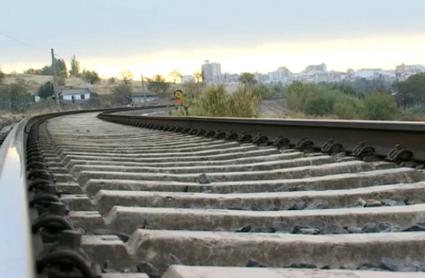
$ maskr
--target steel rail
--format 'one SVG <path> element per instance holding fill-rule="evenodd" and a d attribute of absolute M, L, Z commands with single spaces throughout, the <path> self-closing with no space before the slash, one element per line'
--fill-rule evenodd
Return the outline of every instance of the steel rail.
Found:
<path fill-rule="evenodd" d="M 0 272 L 2 277 L 25 278 L 35 277 L 34 268 L 33 250 L 30 227 L 30 211 L 29 213 L 26 185 L 25 160 L 24 144 L 25 140 L 25 128 L 27 124 L 27 120 L 23 120 L 16 125 L 10 132 L 0 148 L 0 180 L 0 218 L 2 222 L 0 230 Z"/>
<path fill-rule="evenodd" d="M 375 148 L 376 155 L 384 157 L 398 144 L 404 149 L 414 152 L 414 160 L 419 161 L 425 161 L 425 147 L 423 147 L 425 140 L 425 123 L 415 122 L 369 121 L 325 120 L 306 120 L 258 119 L 236 118 L 194 117 L 141 116 L 118 115 L 113 113 L 106 112 L 99 115 L 99 118 L 112 121 L 136 125 L 149 124 L 156 126 L 162 126 L 197 129 L 231 132 L 250 134 L 258 134 L 266 136 L 271 140 L 280 137 L 288 138 L 293 144 L 303 139 L 308 139 L 314 142 L 315 147 L 319 148 L 331 139 L 338 143 L 342 144 L 346 151 L 351 151 L 362 142 Z"/>

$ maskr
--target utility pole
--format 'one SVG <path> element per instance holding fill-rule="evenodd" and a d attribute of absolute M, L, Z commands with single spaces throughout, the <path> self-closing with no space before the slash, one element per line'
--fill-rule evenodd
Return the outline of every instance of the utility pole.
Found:
<path fill-rule="evenodd" d="M 56 61 L 54 53 L 54 49 L 52 47 L 51 49 L 52 66 L 53 78 L 53 85 L 54 93 L 56 101 L 59 111 L 61 111 L 59 96 L 58 92 L 57 83 L 57 74 Z"/>

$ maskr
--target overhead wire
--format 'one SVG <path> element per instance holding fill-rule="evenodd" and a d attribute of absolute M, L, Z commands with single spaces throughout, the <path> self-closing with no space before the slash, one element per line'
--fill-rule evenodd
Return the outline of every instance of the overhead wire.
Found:
<path fill-rule="evenodd" d="M 0 32 L 0 36 L 1 36 L 17 43 L 27 47 L 38 51 L 42 51 L 44 54 L 47 51 L 37 46 L 26 42 L 11 35 L 4 32 Z"/>

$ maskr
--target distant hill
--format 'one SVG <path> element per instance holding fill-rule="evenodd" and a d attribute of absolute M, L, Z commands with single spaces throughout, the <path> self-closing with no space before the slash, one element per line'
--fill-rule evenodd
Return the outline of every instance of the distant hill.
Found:
<path fill-rule="evenodd" d="M 120 82 L 118 79 L 115 83 L 112 83 L 108 80 L 101 80 L 93 86 L 89 84 L 81 78 L 70 77 L 65 79 L 65 87 L 70 88 L 83 88 L 92 87 L 96 93 L 101 94 L 108 94 L 112 93 L 112 88 Z M 25 74 L 10 74 L 5 77 L 4 84 L 10 84 L 15 82 L 19 79 L 23 79 L 27 84 L 29 92 L 33 93 L 37 92 L 40 86 L 48 81 L 52 81 L 52 76 L 39 75 Z M 133 88 L 137 91 L 138 87 L 141 87 L 140 81 L 132 81 Z"/>

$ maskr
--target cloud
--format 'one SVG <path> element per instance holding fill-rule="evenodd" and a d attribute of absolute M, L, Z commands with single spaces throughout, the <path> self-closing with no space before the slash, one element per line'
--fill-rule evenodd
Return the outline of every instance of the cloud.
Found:
<path fill-rule="evenodd" d="M 425 64 L 425 33 L 416 33 L 418 34 L 383 36 L 376 36 L 319 40 L 270 41 L 243 47 L 208 47 L 173 49 L 145 52 L 140 54 L 101 56 L 82 55 L 77 57 L 80 61 L 82 68 L 97 70 L 103 77 L 119 76 L 122 71 L 129 70 L 133 72 L 136 77 L 142 74 L 149 76 L 156 74 L 166 75 L 172 70 L 176 69 L 185 74 L 192 74 L 199 69 L 205 59 L 221 62 L 223 71 L 228 72 L 256 71 L 263 72 L 271 71 L 281 66 L 285 66 L 294 72 L 301 71 L 307 64 L 328 63 L 328 68 L 336 70 L 356 69 L 370 67 L 392 68 L 396 65 L 401 63 L 416 64 Z M 35 61 L 27 63 L 19 63 L 2 65 L 3 70 L 8 71 L 15 70 L 19 71 L 31 67 L 40 67 L 50 62 Z"/>
<path fill-rule="evenodd" d="M 295 71 L 301 71 L 306 65 L 325 62 L 333 70 L 344 70 L 351 68 L 375 67 L 392 68 L 397 64 L 406 63 L 414 64 L 425 63 L 425 34 L 415 34 L 406 36 L 371 37 L 352 39 L 347 39 L 286 42 L 272 42 L 260 44 L 252 47 L 240 47 L 234 48 L 216 47 L 187 50 L 174 50 L 162 51 L 124 57 L 100 57 L 82 60 L 83 66 L 97 70 L 103 75 L 111 76 L 118 75 L 123 70 L 128 69 L 137 74 L 153 75 L 158 73 L 165 74 L 174 69 L 178 69 L 185 74 L 190 74 L 199 69 L 202 62 L 206 59 L 222 63 L 223 70 L 227 72 L 257 71 L 264 72 L 275 70 L 278 66 L 286 66 Z"/>

